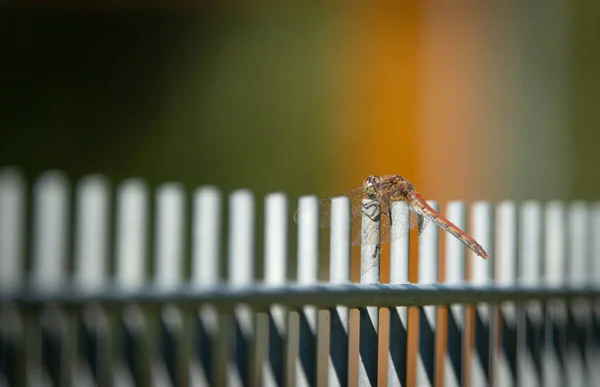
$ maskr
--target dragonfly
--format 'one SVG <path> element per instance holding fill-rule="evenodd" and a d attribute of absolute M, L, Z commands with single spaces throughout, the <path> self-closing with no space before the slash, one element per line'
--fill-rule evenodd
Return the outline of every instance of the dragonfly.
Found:
<path fill-rule="evenodd" d="M 415 189 L 410 181 L 398 175 L 386 175 L 384 176 L 368 176 L 361 186 L 337 196 L 344 196 L 348 198 L 351 204 L 352 244 L 357 245 L 363 243 L 386 243 L 390 241 L 392 234 L 394 239 L 403 238 L 409 231 L 417 228 L 420 235 L 427 225 L 432 222 L 459 240 L 468 248 L 484 259 L 489 258 L 488 254 L 477 241 L 432 208 Z M 331 220 L 331 201 L 334 197 L 319 199 L 320 227 L 329 227 Z M 392 219 L 392 206 L 394 202 L 403 202 L 407 205 L 400 206 L 400 211 L 395 211 Z M 373 222 L 368 222 L 365 228 L 361 227 L 361 220 L 363 215 L 367 215 Z M 380 228 L 379 234 L 377 230 L 377 220 Z M 297 210 L 294 219 L 296 220 L 298 214 Z M 401 222 L 408 218 L 409 222 Z"/>

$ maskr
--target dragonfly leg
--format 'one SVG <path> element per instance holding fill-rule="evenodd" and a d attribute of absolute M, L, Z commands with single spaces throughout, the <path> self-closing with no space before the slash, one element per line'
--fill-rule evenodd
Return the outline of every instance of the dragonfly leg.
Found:
<path fill-rule="evenodd" d="M 365 205 L 363 205 L 362 210 L 361 212 L 368 217 L 371 221 L 375 222 L 379 220 L 380 216 L 373 216 L 368 210 L 375 206 L 379 206 L 379 204 L 377 201 L 373 201 Z"/>

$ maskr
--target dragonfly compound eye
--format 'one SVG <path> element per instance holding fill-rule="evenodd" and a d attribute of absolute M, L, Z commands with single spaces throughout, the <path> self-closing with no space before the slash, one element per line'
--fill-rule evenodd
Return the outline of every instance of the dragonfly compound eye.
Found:
<path fill-rule="evenodd" d="M 375 195 L 375 186 L 380 180 L 381 179 L 377 176 L 370 176 L 365 179 L 365 180 L 363 184 L 363 190 L 366 195 L 370 197 L 374 197 Z"/>

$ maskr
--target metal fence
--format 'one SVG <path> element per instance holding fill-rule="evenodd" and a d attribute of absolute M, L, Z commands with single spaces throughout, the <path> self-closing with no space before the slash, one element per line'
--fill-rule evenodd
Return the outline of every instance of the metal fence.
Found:
<path fill-rule="evenodd" d="M 253 194 L 245 189 L 229 194 L 227 205 L 215 187 L 200 187 L 189 197 L 178 184 L 163 184 L 153 195 L 141 179 L 124 181 L 113 194 L 103 176 L 87 176 L 72 187 L 61 172 L 47 172 L 29 187 L 16 169 L 0 169 L 0 386 L 41 385 L 161 386 L 182 385 L 365 385 L 518 385 L 569 386 L 600 385 L 600 286 L 600 205 L 555 202 L 449 203 L 442 213 L 476 238 L 491 255 L 489 261 L 470 256 L 458 240 L 444 237 L 434 225 L 425 229 L 418 242 L 419 282 L 409 284 L 409 237 L 394 240 L 389 244 L 390 284 L 380 284 L 380 245 L 366 244 L 361 246 L 360 283 L 350 283 L 349 202 L 343 198 L 334 199 L 329 240 L 329 282 L 317 281 L 320 259 L 317 198 L 306 196 L 299 201 L 296 281 L 288 280 L 288 231 L 296 232 L 286 195 L 275 193 L 265 197 L 264 280 L 255 280 L 256 215 Z M 438 260 L 445 262 L 445 279 L 438 283 Z M 227 259 L 227 277 L 220 277 L 220 263 Z M 226 247 L 221 249 L 221 229 L 226 225 Z"/>

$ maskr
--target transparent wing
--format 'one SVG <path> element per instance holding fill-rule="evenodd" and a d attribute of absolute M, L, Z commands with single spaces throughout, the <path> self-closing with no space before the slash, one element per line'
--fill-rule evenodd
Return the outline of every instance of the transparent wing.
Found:
<path fill-rule="evenodd" d="M 362 187 L 358 187 L 335 197 L 331 197 L 320 199 L 319 204 L 319 215 L 320 221 L 319 223 L 321 227 L 330 227 L 331 223 L 331 202 L 333 198 L 344 196 L 348 198 L 350 202 L 350 208 L 351 212 L 350 216 L 351 220 L 351 241 L 354 246 L 361 243 L 361 225 L 363 210 L 363 206 L 362 201 L 365 197 Z"/>
<path fill-rule="evenodd" d="M 376 225 L 370 222 L 364 230 L 362 227 L 362 215 L 365 213 L 372 215 L 373 210 L 373 206 L 378 204 L 375 200 L 366 201 L 364 206 L 363 201 L 365 197 L 362 187 L 358 187 L 341 195 L 332 197 L 323 198 L 319 200 L 319 223 L 320 227 L 330 227 L 331 223 L 331 200 L 336 197 L 343 196 L 347 197 L 350 202 L 351 214 L 351 239 L 352 245 L 360 245 L 363 240 L 363 234 L 365 234 L 365 243 L 377 243 L 377 238 Z M 379 217 L 380 234 L 379 243 L 388 243 L 391 239 L 391 235 L 394 234 L 394 238 L 398 239 L 407 235 L 410 230 L 418 227 L 420 234 L 429 223 L 428 219 L 414 210 L 410 205 L 401 206 L 401 209 L 394 214 L 394 219 L 390 223 L 388 208 L 386 203 L 380 203 L 381 211 Z M 399 220 L 407 218 L 406 211 L 410 220 L 408 225 Z M 294 215 L 294 221 L 297 222 L 298 210 Z M 394 232 L 391 231 L 393 226 Z"/>
<path fill-rule="evenodd" d="M 382 205 L 381 225 L 381 231 L 380 242 L 385 243 L 405 237 L 409 232 L 411 230 L 418 228 L 420 235 L 430 221 L 422 215 L 416 212 L 411 206 L 404 202 L 396 202 L 399 204 L 405 204 L 399 206 L 392 214 L 393 217 L 392 222 L 389 222 L 389 213 L 387 210 L 387 206 Z"/>
<path fill-rule="evenodd" d="M 332 199 L 342 196 L 344 196 L 348 198 L 350 202 L 351 212 L 351 220 L 353 225 L 358 221 L 359 223 L 362 215 L 361 209 L 362 207 L 362 200 L 365 196 L 362 187 L 358 187 L 340 195 L 319 199 L 319 223 L 320 227 L 330 227 L 331 223 L 331 203 Z M 294 214 L 294 220 L 297 224 L 298 213 L 298 209 Z"/>

